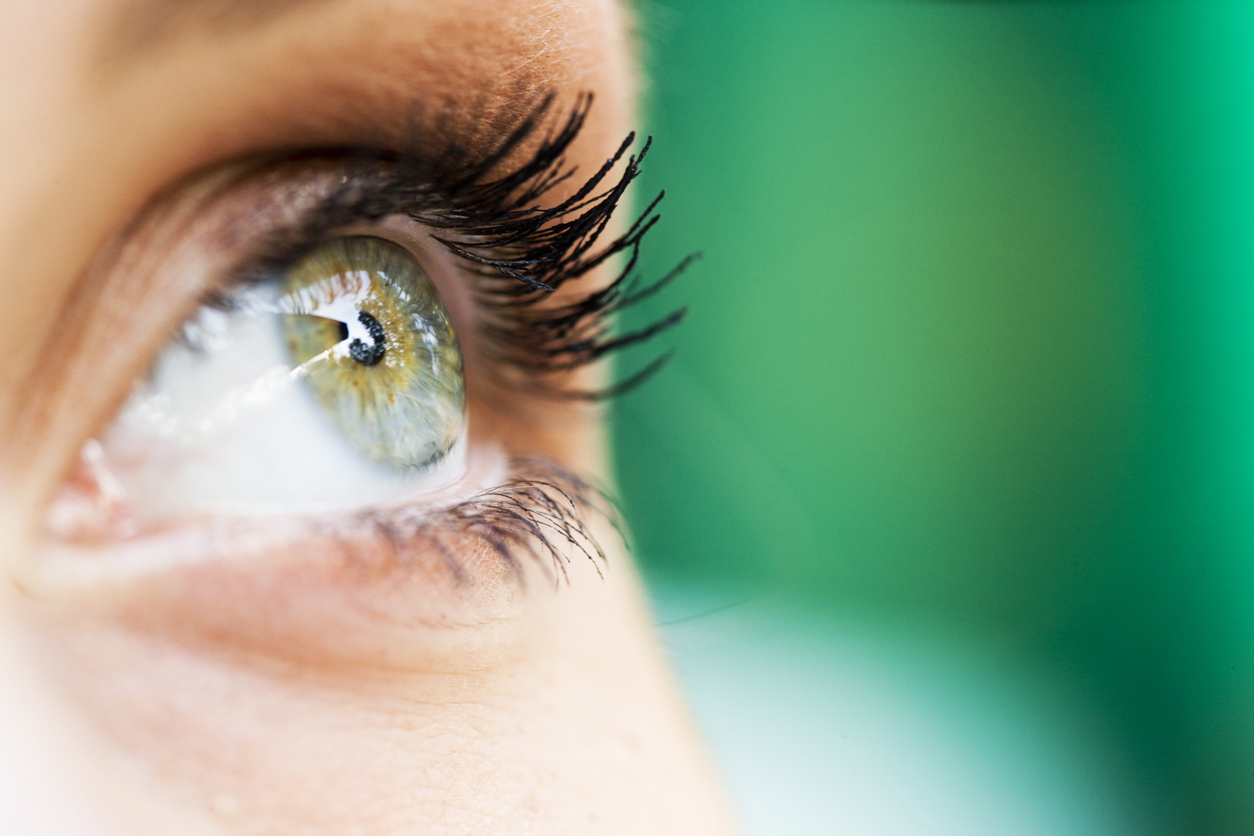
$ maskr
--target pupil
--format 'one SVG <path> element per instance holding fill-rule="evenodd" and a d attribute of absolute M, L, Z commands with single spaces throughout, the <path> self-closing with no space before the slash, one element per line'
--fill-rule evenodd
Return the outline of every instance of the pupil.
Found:
<path fill-rule="evenodd" d="M 372 316 L 364 311 L 358 311 L 358 320 L 366 329 L 374 342 L 368 346 L 360 338 L 355 338 L 349 346 L 349 353 L 352 358 L 363 365 L 372 366 L 381 361 L 386 351 L 386 333 L 382 325 Z M 341 322 L 342 333 L 347 338 L 347 326 Z"/>
<path fill-rule="evenodd" d="M 343 322 L 338 322 L 338 334 L 339 334 L 337 342 L 342 342 L 348 338 L 349 332 L 347 324 Z"/>

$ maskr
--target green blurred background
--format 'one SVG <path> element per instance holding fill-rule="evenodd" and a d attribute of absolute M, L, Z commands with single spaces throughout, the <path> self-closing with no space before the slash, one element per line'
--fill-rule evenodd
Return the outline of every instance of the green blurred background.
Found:
<path fill-rule="evenodd" d="M 849 718 L 823 708 L 845 664 L 822 655 L 853 640 L 863 672 L 906 671 L 889 685 L 951 734 L 946 752 L 971 753 L 992 733 L 1003 763 L 1028 763 L 1017 791 L 1026 798 L 1058 776 L 1088 769 L 1094 778 L 1045 799 L 1093 812 L 1070 832 L 1254 834 L 1254 2 L 976 3 L 663 0 L 641 4 L 648 131 L 655 136 L 639 196 L 665 188 L 664 218 L 646 248 L 645 273 L 658 276 L 692 249 L 707 256 L 633 322 L 688 304 L 691 317 L 665 340 L 678 351 L 668 370 L 615 405 L 615 438 L 624 504 L 663 618 L 738 638 L 688 647 L 675 628 L 667 633 L 697 707 L 756 833 L 786 818 L 777 806 L 803 804 L 737 772 L 747 728 L 806 699 L 809 721 L 777 736 L 775 769 L 859 771 L 835 745 L 791 756 L 781 736 L 837 734 Z M 854 828 L 830 804 L 797 821 L 811 832 L 880 833 L 875 819 Z M 738 662 L 737 647 L 767 665 L 793 658 L 788 688 L 768 688 L 771 672 Z M 919 799 L 927 788 L 884 787 L 884 801 Z M 717 627 L 728 605 L 748 634 Z M 997 780 L 968 791 L 997 796 Z"/>

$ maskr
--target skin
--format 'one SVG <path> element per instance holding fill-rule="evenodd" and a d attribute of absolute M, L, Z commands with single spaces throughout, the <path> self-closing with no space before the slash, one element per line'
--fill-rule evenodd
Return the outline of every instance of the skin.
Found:
<path fill-rule="evenodd" d="M 416 99 L 429 108 L 474 100 L 485 114 L 508 112 L 525 92 L 595 90 L 598 103 L 569 156 L 584 171 L 595 170 L 631 128 L 634 76 L 625 12 L 609 0 L 325 0 L 281 3 L 271 9 L 187 4 L 164 18 L 136 3 L 5 0 L 0 42 L 3 190 L 0 194 L 0 259 L 5 303 L 0 309 L 0 472 L 3 587 L 0 618 L 0 831 L 78 834 L 727 834 L 735 830 L 658 651 L 630 559 L 603 521 L 591 520 L 608 559 L 601 565 L 571 551 L 565 582 L 537 563 L 516 577 L 470 539 L 457 540 L 466 577 L 456 578 L 420 540 L 405 571 L 367 547 L 353 561 L 289 520 L 253 521 L 249 540 L 231 535 L 209 546 L 210 520 L 184 521 L 160 538 L 114 541 L 64 562 L 44 523 L 85 441 L 102 430 L 177 323 L 195 309 L 215 275 L 165 269 L 177 241 L 213 253 L 216 240 L 169 231 L 175 217 L 202 218 L 195 191 L 231 160 L 272 150 L 386 141 L 402 136 Z M 481 377 L 473 327 L 465 329 L 473 472 L 454 492 L 492 486 L 504 455 L 537 454 L 594 478 L 608 479 L 601 416 L 594 410 L 496 392 Z M 437 253 L 428 267 L 455 316 L 473 324 L 473 305 Z"/>

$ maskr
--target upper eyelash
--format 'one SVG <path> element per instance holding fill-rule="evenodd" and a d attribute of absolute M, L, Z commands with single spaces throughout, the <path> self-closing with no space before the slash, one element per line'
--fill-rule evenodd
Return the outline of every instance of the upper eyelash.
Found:
<path fill-rule="evenodd" d="M 400 213 L 441 232 L 437 240 L 463 260 L 476 279 L 475 293 L 484 315 L 481 326 L 487 356 L 498 370 L 514 369 L 507 382 L 515 389 L 569 399 L 599 400 L 617 395 L 643 382 L 671 359 L 668 351 L 623 381 L 598 391 L 578 391 L 560 385 L 561 375 L 651 337 L 681 322 L 687 311 L 682 307 L 642 328 L 617 335 L 612 330 L 612 315 L 661 291 L 700 255 L 691 255 L 655 283 L 644 285 L 635 273 L 642 238 L 660 218 L 655 211 L 665 192 L 659 194 L 624 233 L 598 247 L 611 217 L 640 170 L 651 143 L 651 137 L 638 154 L 626 155 L 636 136 L 631 133 L 612 156 L 573 195 L 554 207 L 541 208 L 537 201 L 577 173 L 564 156 L 584 126 L 594 97 L 582 93 L 559 128 L 549 131 L 524 162 L 498 174 L 504 162 L 546 124 L 555 97 L 545 96 L 488 153 L 470 154 L 462 144 L 451 140 L 437 154 L 423 154 L 422 120 L 414 120 L 406 152 L 368 146 L 306 153 L 301 156 L 333 156 L 341 159 L 346 176 L 299 228 L 276 233 L 267 251 L 256 258 L 251 270 L 262 275 L 288 264 L 336 228 Z M 625 263 L 608 285 L 558 304 L 543 305 L 552 293 L 621 253 Z M 621 174 L 597 192 L 626 156 Z"/>

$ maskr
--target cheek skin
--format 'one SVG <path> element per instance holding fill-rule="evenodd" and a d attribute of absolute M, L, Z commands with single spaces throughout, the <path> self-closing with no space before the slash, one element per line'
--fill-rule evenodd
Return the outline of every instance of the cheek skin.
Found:
<path fill-rule="evenodd" d="M 622 554 L 612 554 L 605 583 L 588 561 L 572 557 L 570 586 L 555 590 L 533 579 L 520 599 L 493 612 L 501 627 L 463 642 L 427 624 L 390 632 L 389 642 L 424 645 L 422 655 L 396 646 L 385 664 L 357 665 L 282 656 L 282 650 L 254 655 L 198 635 L 151 631 L 71 616 L 53 625 L 42 655 L 78 706 L 98 722 L 105 738 L 140 779 L 130 785 L 150 792 L 149 775 L 161 775 L 161 790 L 190 822 L 205 820 L 232 832 L 327 834 L 496 833 L 714 834 L 731 832 L 690 735 L 674 713 L 674 697 L 640 625 L 638 598 Z"/>

